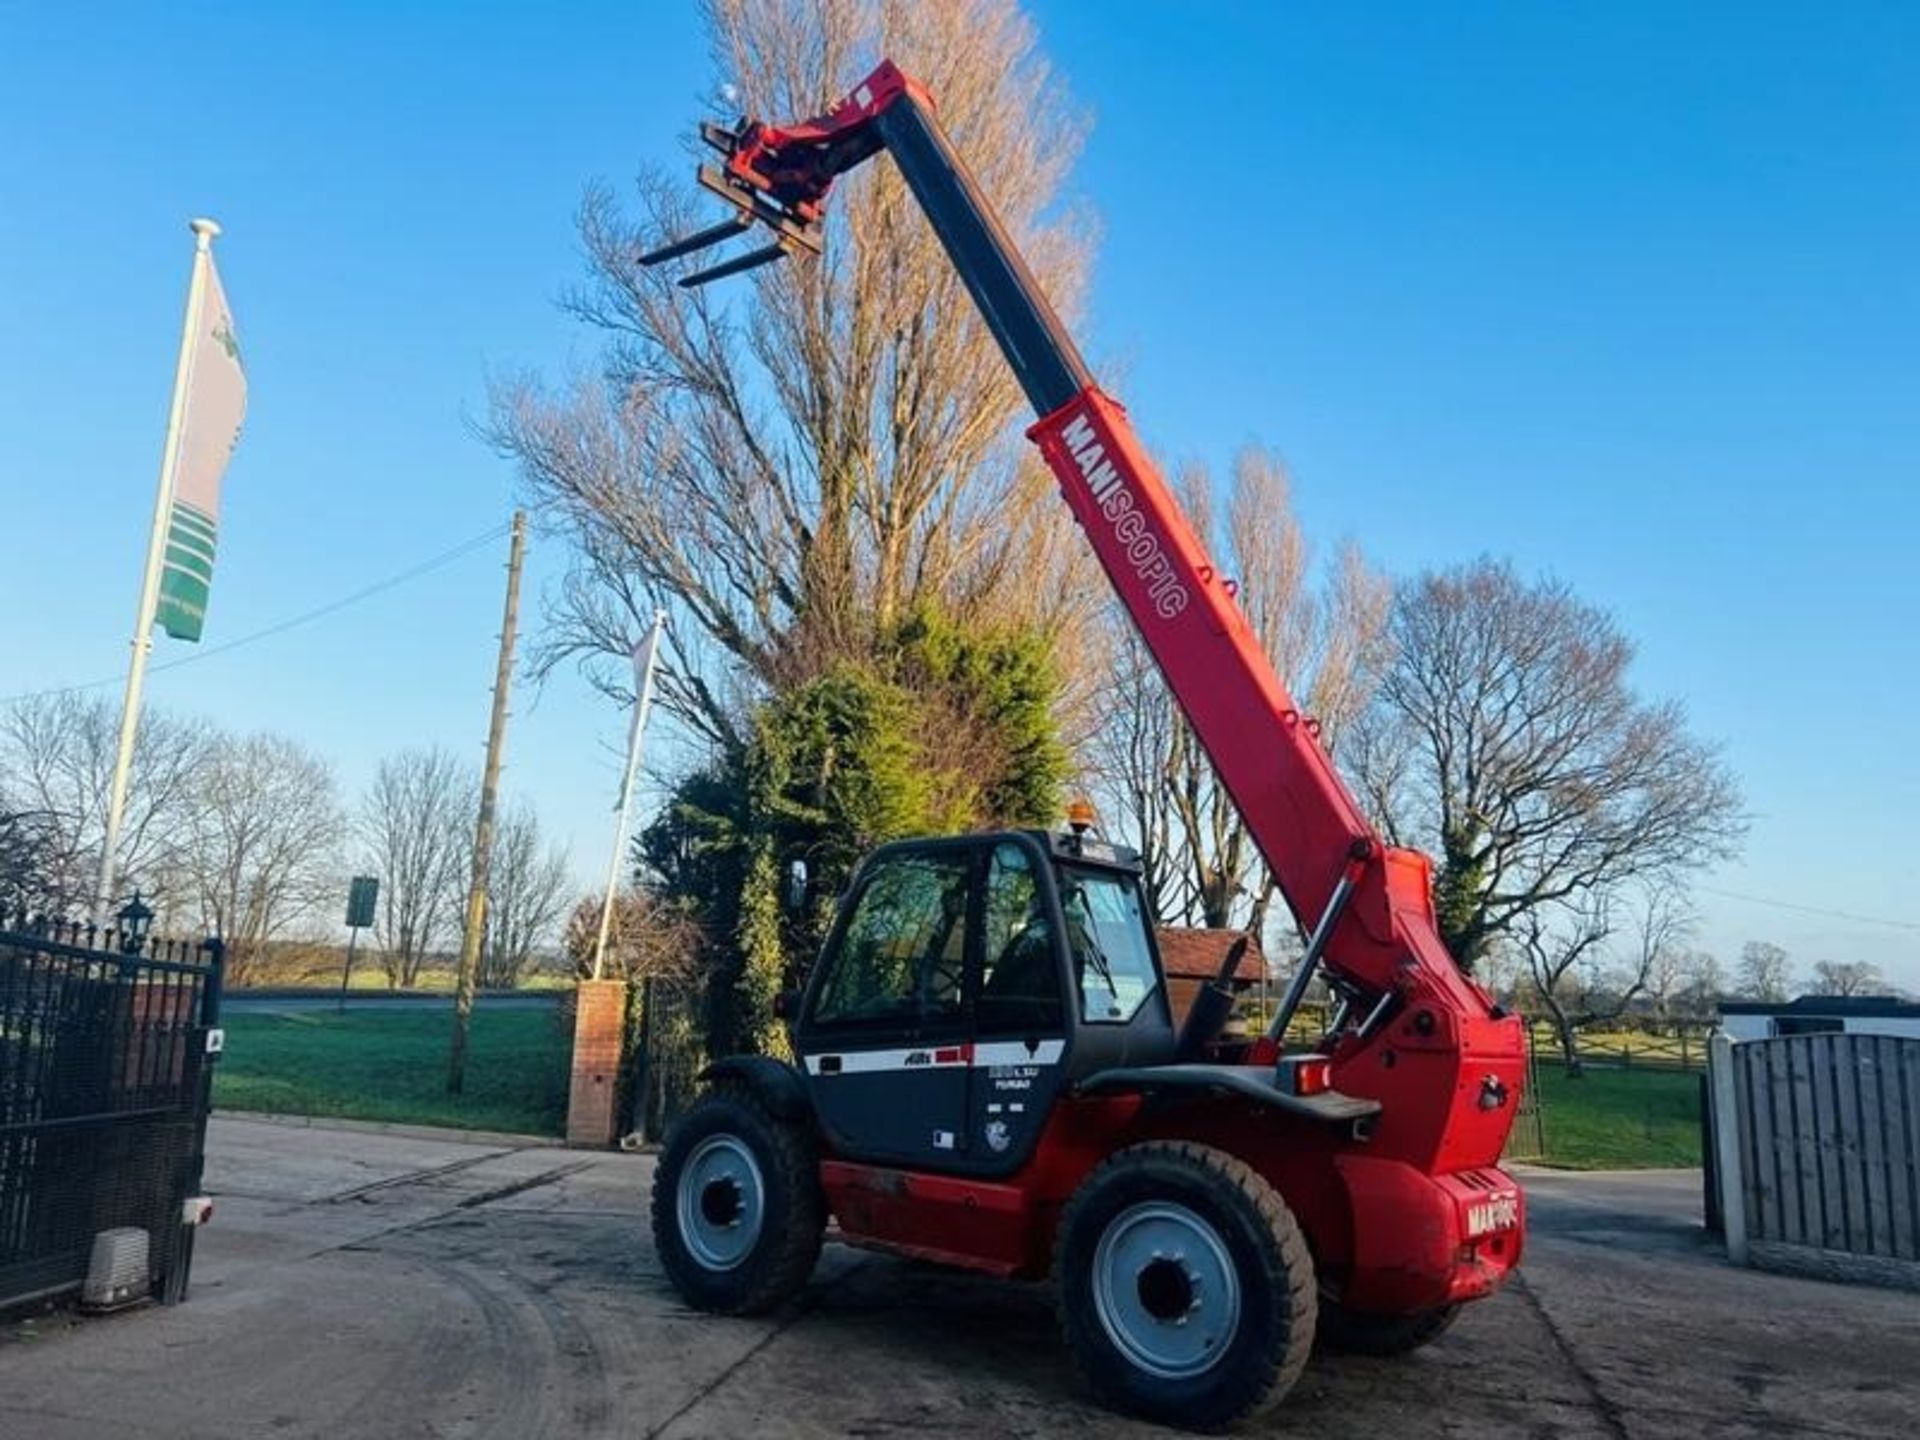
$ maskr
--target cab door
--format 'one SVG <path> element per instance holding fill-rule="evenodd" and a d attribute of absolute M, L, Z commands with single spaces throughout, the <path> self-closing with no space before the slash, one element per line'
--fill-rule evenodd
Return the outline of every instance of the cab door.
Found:
<path fill-rule="evenodd" d="M 1060 912 L 1048 878 L 1051 865 L 1039 847 L 1022 836 L 1008 835 L 994 843 L 985 867 L 979 963 L 973 972 L 972 1084 L 968 1096 L 969 1140 L 957 1168 L 974 1175 L 998 1176 L 1012 1173 L 1027 1161 L 1050 1115 L 1062 1081 L 1068 1033 L 1065 993 L 1066 962 L 1061 942 Z"/>
<path fill-rule="evenodd" d="M 949 1170 L 966 1146 L 970 1053 L 965 983 L 978 929 L 980 846 L 963 842 L 894 847 L 878 852 L 860 873 L 807 997 L 795 1037 L 818 1117 L 838 1157 Z"/>

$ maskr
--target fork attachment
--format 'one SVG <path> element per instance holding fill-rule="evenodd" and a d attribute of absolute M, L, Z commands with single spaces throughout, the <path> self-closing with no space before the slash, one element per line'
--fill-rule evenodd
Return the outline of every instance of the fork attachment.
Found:
<path fill-rule="evenodd" d="M 680 278 L 679 285 L 689 288 L 766 264 L 801 250 L 817 255 L 823 252 L 822 206 L 835 178 L 885 148 L 874 121 L 896 100 L 909 93 L 931 110 L 931 102 L 916 84 L 890 65 L 885 65 L 826 115 L 785 127 L 744 119 L 731 128 L 712 122 L 701 123 L 700 139 L 725 157 L 721 164 L 699 166 L 698 183 L 735 208 L 737 213 L 720 223 L 655 248 L 638 257 L 640 265 L 651 266 L 729 241 L 759 222 L 774 232 L 773 243 Z"/>

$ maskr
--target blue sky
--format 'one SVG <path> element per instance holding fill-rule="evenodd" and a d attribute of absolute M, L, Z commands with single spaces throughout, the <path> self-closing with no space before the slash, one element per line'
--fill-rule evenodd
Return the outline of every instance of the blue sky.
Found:
<path fill-rule="evenodd" d="M 1096 124 L 1074 185 L 1105 223 L 1085 345 L 1164 456 L 1222 461 L 1249 440 L 1287 455 L 1308 530 L 1328 547 L 1349 536 L 1397 573 L 1489 552 L 1565 578 L 1638 637 L 1643 688 L 1681 698 L 1742 774 L 1755 822 L 1744 861 L 1708 876 L 1699 938 L 1729 960 L 1747 938 L 1781 942 L 1800 960 L 1868 958 L 1920 989 L 1915 534 L 1920 528 L 1920 11 L 1894 6 L 1052 4 L 1033 7 L 1047 50 Z M 0 479 L 11 530 L 0 695 L 116 675 L 124 661 L 196 213 L 221 219 L 220 262 L 250 364 L 252 411 L 225 497 L 208 647 L 325 603 L 488 531 L 512 506 L 512 475 L 469 435 L 490 368 L 583 363 L 591 353 L 551 300 L 577 273 L 570 214 L 584 182 L 674 157 L 712 79 L 690 5 L 31 6 L 0 0 Z M 504 541 L 313 626 L 153 677 L 153 702 L 292 733 L 335 759 L 350 794 L 389 749 L 436 741 L 477 757 L 484 732 Z M 571 839 L 583 881 L 601 868 L 623 719 L 571 675 L 518 695 L 507 781 Z M 1761 905 L 1734 894 L 1905 922 L 1901 929 Z M 535 589 L 555 577 L 562 557 L 535 546 Z M 156 661 L 194 653 L 161 639 Z"/>

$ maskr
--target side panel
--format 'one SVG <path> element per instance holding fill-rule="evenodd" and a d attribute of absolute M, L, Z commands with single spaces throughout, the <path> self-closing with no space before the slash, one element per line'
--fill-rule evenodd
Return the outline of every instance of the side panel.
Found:
<path fill-rule="evenodd" d="M 1008 1276 L 1036 1278 L 1046 1275 L 1060 1210 L 1090 1171 L 1133 1134 L 1141 1106 L 1138 1096 L 1062 1099 L 1051 1109 L 1029 1161 L 1001 1180 L 830 1160 L 822 1162 L 821 1177 L 830 1207 L 849 1242 L 918 1258 Z"/>
<path fill-rule="evenodd" d="M 1060 1037 L 1041 1040 L 981 1040 L 972 1045 L 973 1063 L 969 1075 L 969 1147 L 953 1168 L 986 1176 L 1003 1176 L 1013 1173 L 1032 1156 L 1057 1097 L 1062 1083 L 1065 1043 Z"/>
<path fill-rule="evenodd" d="M 1040 1041 L 933 1042 L 902 1047 L 832 1050 L 808 1055 L 804 1062 L 820 1122 L 836 1153 L 863 1161 L 904 1163 L 928 1170 L 1004 1174 L 1019 1166 L 1030 1151 L 1057 1091 L 1064 1041 L 1057 1038 Z"/>

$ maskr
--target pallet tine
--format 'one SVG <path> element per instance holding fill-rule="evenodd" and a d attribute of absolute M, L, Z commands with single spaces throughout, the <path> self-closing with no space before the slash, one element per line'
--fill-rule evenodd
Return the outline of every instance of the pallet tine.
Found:
<path fill-rule="evenodd" d="M 679 257 L 733 238 L 752 226 L 755 217 L 748 211 L 741 210 L 717 224 L 642 254 L 637 262 L 643 266 L 649 266 Z"/>
<path fill-rule="evenodd" d="M 768 246 L 744 254 L 714 267 L 684 277 L 677 283 L 683 288 L 691 289 L 721 278 L 741 273 L 780 260 L 790 253 L 791 244 L 783 238 Z"/>

